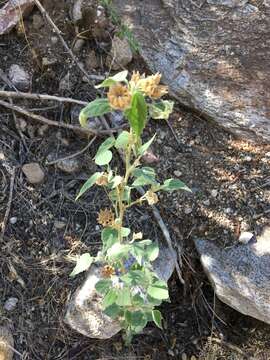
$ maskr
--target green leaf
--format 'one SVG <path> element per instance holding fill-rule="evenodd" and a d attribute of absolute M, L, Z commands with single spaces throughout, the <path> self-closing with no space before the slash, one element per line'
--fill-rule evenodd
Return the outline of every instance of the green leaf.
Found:
<path fill-rule="evenodd" d="M 132 305 L 131 301 L 131 297 L 130 290 L 128 288 L 118 289 L 118 297 L 116 301 L 116 304 L 120 306 L 130 306 Z"/>
<path fill-rule="evenodd" d="M 165 180 L 164 184 L 160 186 L 160 190 L 170 191 L 179 190 L 184 190 L 190 192 L 192 192 L 192 190 L 183 182 L 177 179 L 168 179 L 166 180 Z"/>
<path fill-rule="evenodd" d="M 71 271 L 70 277 L 73 277 L 82 272 L 86 270 L 88 270 L 92 263 L 94 259 L 89 253 L 84 253 L 86 254 L 81 255 L 77 260 L 76 266 L 75 267 L 72 272 Z"/>
<path fill-rule="evenodd" d="M 127 255 L 129 251 L 130 247 L 130 245 L 126 244 L 122 244 L 117 242 L 110 248 L 108 250 L 107 254 L 110 259 L 115 260 L 119 259 Z"/>
<path fill-rule="evenodd" d="M 162 324 L 162 320 L 163 318 L 161 312 L 158 310 L 152 310 L 152 318 L 155 324 L 161 329 L 163 329 Z"/>
<path fill-rule="evenodd" d="M 100 294 L 104 295 L 111 289 L 112 285 L 112 281 L 109 279 L 103 279 L 99 281 L 98 281 L 95 286 L 95 288 Z"/>
<path fill-rule="evenodd" d="M 112 152 L 109 150 L 105 151 L 103 151 L 103 152 L 96 155 L 95 158 L 95 163 L 100 166 L 106 165 L 109 164 L 112 159 Z"/>
<path fill-rule="evenodd" d="M 154 169 L 150 167 L 144 167 L 140 168 L 135 168 L 132 174 L 135 177 L 145 176 L 150 178 L 155 179 L 156 174 Z"/>
<path fill-rule="evenodd" d="M 130 202 L 130 198 L 131 188 L 128 186 L 126 186 L 124 190 L 123 197 L 122 196 L 122 201 L 129 203 Z M 115 201 L 116 201 L 118 197 L 117 198 L 117 194 L 116 190 L 112 190 L 109 194 L 109 196 L 110 200 Z"/>
<path fill-rule="evenodd" d="M 110 306 L 115 303 L 116 300 L 118 296 L 118 292 L 117 290 L 112 288 L 113 289 L 110 289 L 108 293 L 104 296 L 102 304 L 103 308 L 108 308 L 106 307 Z"/>
<path fill-rule="evenodd" d="M 156 183 L 155 179 L 149 176 L 142 174 L 144 175 L 139 176 L 132 184 L 131 186 L 134 187 L 136 187 L 148 185 L 152 185 L 156 184 Z"/>
<path fill-rule="evenodd" d="M 116 243 L 118 242 L 118 231 L 115 229 L 108 227 L 104 229 L 103 228 L 101 235 L 101 237 L 103 245 L 103 252 L 105 252 L 110 248 Z"/>
<path fill-rule="evenodd" d="M 87 122 L 88 118 L 93 117 L 95 117 L 103 115 L 111 111 L 111 108 L 109 102 L 107 98 L 102 98 L 104 99 L 97 99 L 89 103 L 86 107 L 82 109 L 79 116 L 79 120 L 82 127 L 85 127 Z"/>
<path fill-rule="evenodd" d="M 166 283 L 165 282 L 160 280 L 161 281 L 157 281 L 148 288 L 147 291 L 148 294 L 155 299 L 161 300 L 165 300 L 169 298 L 168 288 Z"/>
<path fill-rule="evenodd" d="M 145 303 L 144 299 L 138 294 L 137 293 L 134 297 L 133 295 L 132 302 L 134 305 L 144 305 Z"/>
<path fill-rule="evenodd" d="M 77 201 L 85 192 L 91 188 L 102 175 L 102 172 L 96 172 L 86 181 L 80 190 L 76 198 Z"/>
<path fill-rule="evenodd" d="M 144 155 L 145 153 L 151 145 L 154 140 L 156 136 L 156 133 L 151 139 L 139 148 L 138 152 L 140 156 Z"/>
<path fill-rule="evenodd" d="M 104 314 L 105 314 L 113 319 L 115 319 L 120 315 L 122 311 L 120 307 L 116 304 L 113 304 L 109 306 L 103 310 Z"/>
<path fill-rule="evenodd" d="M 104 87 L 109 87 L 117 83 L 118 82 L 122 82 L 126 80 L 128 73 L 128 71 L 126 70 L 123 71 L 118 73 L 113 76 L 106 79 L 100 84 L 94 87 L 97 89 Z"/>
<path fill-rule="evenodd" d="M 116 188 L 119 184 L 120 185 L 123 179 L 123 177 L 118 175 L 116 175 L 112 180 L 111 178 L 112 188 L 112 189 Z"/>
<path fill-rule="evenodd" d="M 132 97 L 131 106 L 131 108 L 125 113 L 129 121 L 131 127 L 135 133 L 138 137 L 140 136 L 145 126 L 147 118 L 147 105 L 145 101 L 145 99 L 142 93 L 140 92 L 135 92 Z"/>
<path fill-rule="evenodd" d="M 152 262 L 153 261 L 158 257 L 159 253 L 159 247 L 157 243 L 152 243 L 152 244 L 146 247 L 146 255 L 149 260 L 150 261 Z"/>
<path fill-rule="evenodd" d="M 130 271 L 122 276 L 121 275 L 121 279 L 125 284 L 134 286 L 135 285 L 142 285 L 145 281 L 145 279 L 144 272 L 140 270 L 130 270 Z"/>
<path fill-rule="evenodd" d="M 125 149 L 129 143 L 129 138 L 130 136 L 129 132 L 125 131 L 122 131 L 117 138 L 117 139 L 115 143 L 115 147 L 118 149 Z"/>
<path fill-rule="evenodd" d="M 128 237 L 131 231 L 129 228 L 123 227 L 121 229 L 121 233 L 122 237 Z"/>
<path fill-rule="evenodd" d="M 136 327 L 144 328 L 146 325 L 148 321 L 147 317 L 143 311 L 139 310 L 138 311 L 134 311 L 131 313 L 131 317 L 130 320 L 132 328 L 138 328 Z"/>
<path fill-rule="evenodd" d="M 173 110 L 174 105 L 174 101 L 162 100 L 158 103 L 155 103 L 150 105 L 149 108 L 150 117 L 153 119 L 161 119 L 168 120 L 169 117 Z"/>
<path fill-rule="evenodd" d="M 115 142 L 115 138 L 113 137 L 109 137 L 100 145 L 97 151 L 95 158 L 95 163 L 100 166 L 105 165 L 106 165 L 111 161 L 112 157 L 112 153 L 109 149 L 113 147 Z"/>

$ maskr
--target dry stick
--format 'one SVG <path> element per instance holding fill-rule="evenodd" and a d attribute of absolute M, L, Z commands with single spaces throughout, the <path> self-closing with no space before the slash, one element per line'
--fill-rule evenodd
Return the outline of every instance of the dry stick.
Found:
<path fill-rule="evenodd" d="M 66 160 L 71 159 L 80 155 L 84 153 L 93 143 L 97 138 L 96 135 L 95 137 L 91 139 L 91 140 L 84 148 L 77 152 L 73 154 L 55 160 L 47 163 L 46 165 L 48 166 L 53 165 L 61 161 L 65 161 Z"/>
<path fill-rule="evenodd" d="M 16 168 L 14 166 L 12 169 L 10 181 L 9 197 L 5 214 L 4 219 L 2 224 L 2 228 L 0 238 L 0 242 L 3 241 L 6 227 L 7 223 L 11 208 L 12 201 L 13 195 L 14 185 L 16 172 Z"/>
<path fill-rule="evenodd" d="M 77 126 L 60 122 L 54 121 L 28 111 L 16 105 L 11 104 L 4 101 L 0 100 L 0 106 L 3 106 L 7 108 L 15 111 L 33 119 L 48 125 L 67 129 L 90 135 L 101 136 L 108 134 L 111 134 L 112 130 L 96 130 L 88 128 L 84 128 Z M 117 131 L 117 129 L 113 129 L 113 131 Z"/>
<path fill-rule="evenodd" d="M 93 75 L 89 75 L 85 70 L 67 44 L 62 35 L 60 30 L 59 29 L 55 24 L 45 9 L 42 5 L 39 0 L 34 0 L 36 5 L 42 14 L 45 19 L 46 19 L 48 23 L 53 29 L 56 34 L 59 38 L 62 44 L 71 57 L 78 67 L 83 74 L 85 75 L 89 82 L 91 82 L 91 80 L 96 80 L 101 81 L 99 80 L 104 80 L 104 76 Z"/>
<path fill-rule="evenodd" d="M 169 231 L 160 214 L 160 213 L 156 207 L 152 205 L 151 207 L 154 217 L 156 220 L 161 230 L 166 241 L 170 251 L 173 259 L 174 259 L 175 266 L 180 282 L 185 286 L 185 282 L 182 276 L 181 270 L 178 262 L 176 257 L 175 256 L 175 252 L 172 243 L 171 237 Z M 111 129 L 110 128 L 105 117 L 101 117 L 102 122 L 107 129 Z M 137 188 L 142 197 L 143 196 L 145 195 L 145 190 L 141 187 Z M 119 154 L 123 162 L 123 156 L 120 151 Z"/>
<path fill-rule="evenodd" d="M 76 99 L 61 97 L 44 94 L 28 93 L 21 92 L 5 91 L 0 91 L 0 97 L 11 98 L 21 98 L 33 100 L 46 101 L 44 100 L 52 101 L 56 101 L 62 103 L 73 103 L 85 106 L 86 104 L 87 106 L 88 102 L 82 101 Z"/>

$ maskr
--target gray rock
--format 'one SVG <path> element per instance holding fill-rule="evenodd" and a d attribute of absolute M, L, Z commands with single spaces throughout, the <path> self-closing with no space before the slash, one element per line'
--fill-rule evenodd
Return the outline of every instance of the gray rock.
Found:
<path fill-rule="evenodd" d="M 64 320 L 67 324 L 80 333 L 91 338 L 104 339 L 110 338 L 119 332 L 121 329 L 119 322 L 103 314 L 101 305 L 102 303 L 102 296 L 96 292 L 95 285 L 101 278 L 101 267 L 94 263 L 91 267 L 83 284 L 75 293 L 69 302 Z M 161 246 L 159 257 L 153 262 L 154 270 L 158 276 L 165 281 L 168 281 L 174 271 L 176 254 L 174 251 L 173 255 L 170 250 L 164 246 Z"/>
<path fill-rule="evenodd" d="M 97 60 L 96 54 L 94 50 L 92 50 L 87 54 L 85 62 L 86 68 L 87 70 L 91 70 L 90 71 L 99 67 L 98 58 Z"/>
<path fill-rule="evenodd" d="M 119 37 L 115 36 L 112 41 L 112 46 L 108 59 L 108 65 L 114 70 L 119 70 L 126 66 L 127 65 L 132 61 L 133 55 L 129 44 L 127 38 L 121 39 Z"/>
<path fill-rule="evenodd" d="M 74 88 L 75 84 L 74 80 L 70 74 L 69 72 L 60 80 L 59 85 L 59 90 L 64 91 L 70 91 Z"/>
<path fill-rule="evenodd" d="M 83 39 L 78 38 L 78 40 L 77 38 L 73 46 L 73 51 L 75 54 L 79 54 L 81 51 L 85 43 L 85 40 Z"/>
<path fill-rule="evenodd" d="M 160 71 L 163 75 L 163 81 L 169 85 L 171 94 L 183 104 L 198 111 L 233 133 L 247 139 L 270 143 L 270 116 L 268 110 L 270 106 L 270 65 L 268 60 L 270 55 L 270 7 L 265 5 L 256 7 L 245 0 L 210 0 L 206 1 L 174 0 L 148 0 L 143 3 L 143 16 L 141 16 L 141 0 L 130 0 L 127 7 L 125 0 L 114 0 L 114 6 L 121 17 L 122 22 L 130 26 L 139 44 L 139 51 L 149 67 L 154 72 Z"/>
<path fill-rule="evenodd" d="M 81 162 L 76 158 L 73 158 L 69 159 L 61 160 L 56 163 L 56 167 L 62 171 L 70 174 L 79 171 L 81 168 Z"/>
<path fill-rule="evenodd" d="M 34 184 L 39 184 L 43 182 L 45 176 L 44 172 L 38 163 L 31 163 L 23 165 L 22 170 L 27 179 L 29 183 Z"/>
<path fill-rule="evenodd" d="M 20 91 L 28 91 L 30 87 L 31 79 L 29 74 L 20 66 L 16 64 L 12 64 L 9 70 L 9 78 L 14 86 Z"/>
<path fill-rule="evenodd" d="M 7 311 L 13 311 L 16 307 L 19 300 L 17 299 L 19 298 L 11 297 L 8 299 L 7 300 L 4 305 L 4 309 Z"/>
<path fill-rule="evenodd" d="M 211 242 L 204 240 L 195 240 L 195 244 L 200 256 L 200 260 L 207 275 L 212 284 L 219 299 L 236 310 L 244 314 L 255 318 L 270 324 L 270 231 L 270 227 L 264 229 L 264 233 L 256 239 L 258 241 L 251 241 L 247 244 L 239 245 L 226 249 L 222 249 L 218 247 Z"/>
<path fill-rule="evenodd" d="M 91 267 L 83 284 L 76 292 L 70 301 L 68 305 L 65 317 L 65 322 L 75 330 L 82 334 L 91 338 L 106 339 L 110 338 L 119 332 L 121 329 L 119 322 L 114 320 L 107 316 L 102 311 L 102 297 L 95 289 L 95 285 L 101 278 L 101 268 L 94 264 Z"/>

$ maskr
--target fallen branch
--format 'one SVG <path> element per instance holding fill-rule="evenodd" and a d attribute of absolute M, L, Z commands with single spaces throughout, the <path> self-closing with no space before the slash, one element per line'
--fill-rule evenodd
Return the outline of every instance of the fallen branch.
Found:
<path fill-rule="evenodd" d="M 63 161 L 74 158 L 82 154 L 93 144 L 97 137 L 95 135 L 95 137 L 91 139 L 91 140 L 84 148 L 77 152 L 73 154 L 55 160 L 47 163 L 46 165 L 48 166 L 53 165 L 61 161 Z"/>
<path fill-rule="evenodd" d="M 34 0 L 34 1 L 36 5 L 47 22 L 53 29 L 56 34 L 60 40 L 63 46 L 69 54 L 74 62 L 75 62 L 77 66 L 84 75 L 85 75 L 89 82 L 93 81 L 91 80 L 96 80 L 100 81 L 104 80 L 104 76 L 94 75 L 89 75 L 85 70 L 81 64 L 67 44 L 62 35 L 60 30 L 59 29 L 53 21 L 45 9 L 42 5 L 39 0 Z"/>
<path fill-rule="evenodd" d="M 20 92 L 8 91 L 4 91 L 0 90 L 0 97 L 9 98 L 20 98 L 32 100 L 43 101 L 54 101 L 62 103 L 73 103 L 84 106 L 88 104 L 88 102 L 82 101 L 76 99 L 70 98 L 61 97 L 50 95 L 44 94 L 28 93 Z"/>
<path fill-rule="evenodd" d="M 82 133 L 90 135 L 101 136 L 107 135 L 112 133 L 112 131 L 112 130 L 101 130 L 96 130 L 88 128 L 84 128 L 77 126 L 56 121 L 50 120 L 40 115 L 35 114 L 26 110 L 19 106 L 5 102 L 5 101 L 0 100 L 0 106 L 3 106 L 9 109 L 17 112 L 37 121 L 48 125 L 51 126 L 68 129 L 71 130 Z M 122 128 L 114 128 L 113 131 L 116 132 L 120 130 Z"/>
<path fill-rule="evenodd" d="M 4 240 L 4 238 L 6 227 L 8 220 L 11 208 L 13 195 L 14 185 L 16 172 L 16 168 L 14 167 L 13 166 L 11 173 L 10 183 L 9 196 L 5 214 L 2 225 L 1 233 L 0 238 L 0 242 Z"/>

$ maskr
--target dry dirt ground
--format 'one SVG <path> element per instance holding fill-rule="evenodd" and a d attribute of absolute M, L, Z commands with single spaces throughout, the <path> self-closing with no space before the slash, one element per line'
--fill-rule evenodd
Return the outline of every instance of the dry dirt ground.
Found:
<path fill-rule="evenodd" d="M 270 359 L 270 345 L 269 326 L 239 314 L 216 299 L 200 265 L 193 243 L 193 237 L 204 237 L 225 247 L 236 243 L 241 231 L 248 230 L 257 235 L 270 220 L 269 211 L 270 194 L 269 179 L 270 146 L 253 145 L 236 139 L 213 124 L 183 109 L 177 103 L 170 121 L 173 132 L 166 123 L 150 121 L 145 138 L 157 132 L 157 140 L 152 150 L 159 159 L 155 166 L 160 178 L 179 177 L 194 191 L 192 195 L 180 193 L 164 196 L 158 206 L 159 210 L 171 233 L 176 248 L 182 248 L 183 274 L 186 284 L 185 290 L 175 274 L 170 281 L 171 302 L 162 306 L 166 327 L 162 332 L 150 324 L 143 334 L 136 337 L 129 348 L 125 348 L 120 334 L 107 341 L 89 339 L 72 331 L 62 320 L 66 304 L 70 296 L 83 279 L 83 275 L 72 281 L 69 277 L 75 255 L 88 251 L 95 254 L 100 246 L 100 229 L 96 223 L 97 212 L 107 204 L 106 195 L 99 189 L 93 189 L 79 202 L 74 201 L 76 194 L 85 179 L 96 170 L 92 159 L 100 140 L 96 140 L 88 150 L 75 158 L 79 164 L 78 170 L 70 174 L 62 171 L 55 165 L 47 165 L 51 160 L 75 153 L 86 146 L 89 141 L 68 130 L 42 126 L 26 117 L 26 127 L 19 132 L 15 124 L 21 117 L 2 107 L 0 113 L 0 224 L 4 219 L 8 203 L 12 168 L 16 168 L 11 207 L 4 238 L 1 243 L 0 264 L 0 322 L 11 327 L 15 341 L 15 348 L 22 356 L 15 354 L 14 359 L 44 360 L 77 359 L 206 359 Z M 6 74 L 11 64 L 20 64 L 32 75 L 32 92 L 71 97 L 88 101 L 95 97 L 93 86 L 87 82 L 62 47 L 55 35 L 35 10 L 16 31 L 0 38 L 0 68 Z M 114 28 L 110 23 L 105 38 L 101 39 L 90 31 L 83 47 L 77 55 L 84 65 L 92 49 L 99 60 L 97 70 L 87 69 L 93 74 L 101 74 L 110 70 L 105 64 Z M 63 103 L 14 100 L 20 106 L 56 121 L 77 122 L 77 108 Z M 71 47 L 76 38 L 76 30 L 69 18 L 70 1 L 45 1 L 44 5 Z M 126 220 L 137 230 L 141 230 L 152 239 L 163 238 L 149 208 L 135 208 Z M 45 173 L 45 182 L 36 186 L 29 184 L 21 171 L 22 165 L 30 162 L 39 162 Z M 14 296 L 19 300 L 16 308 L 9 312 L 4 309 L 5 300 Z M 68 72 L 70 76 L 70 88 L 59 91 L 59 83 Z M 130 68 L 146 68 L 137 55 Z M 10 90 L 6 82 L 0 79 L 0 90 Z M 117 158 L 115 165 L 121 167 L 121 161 Z"/>

